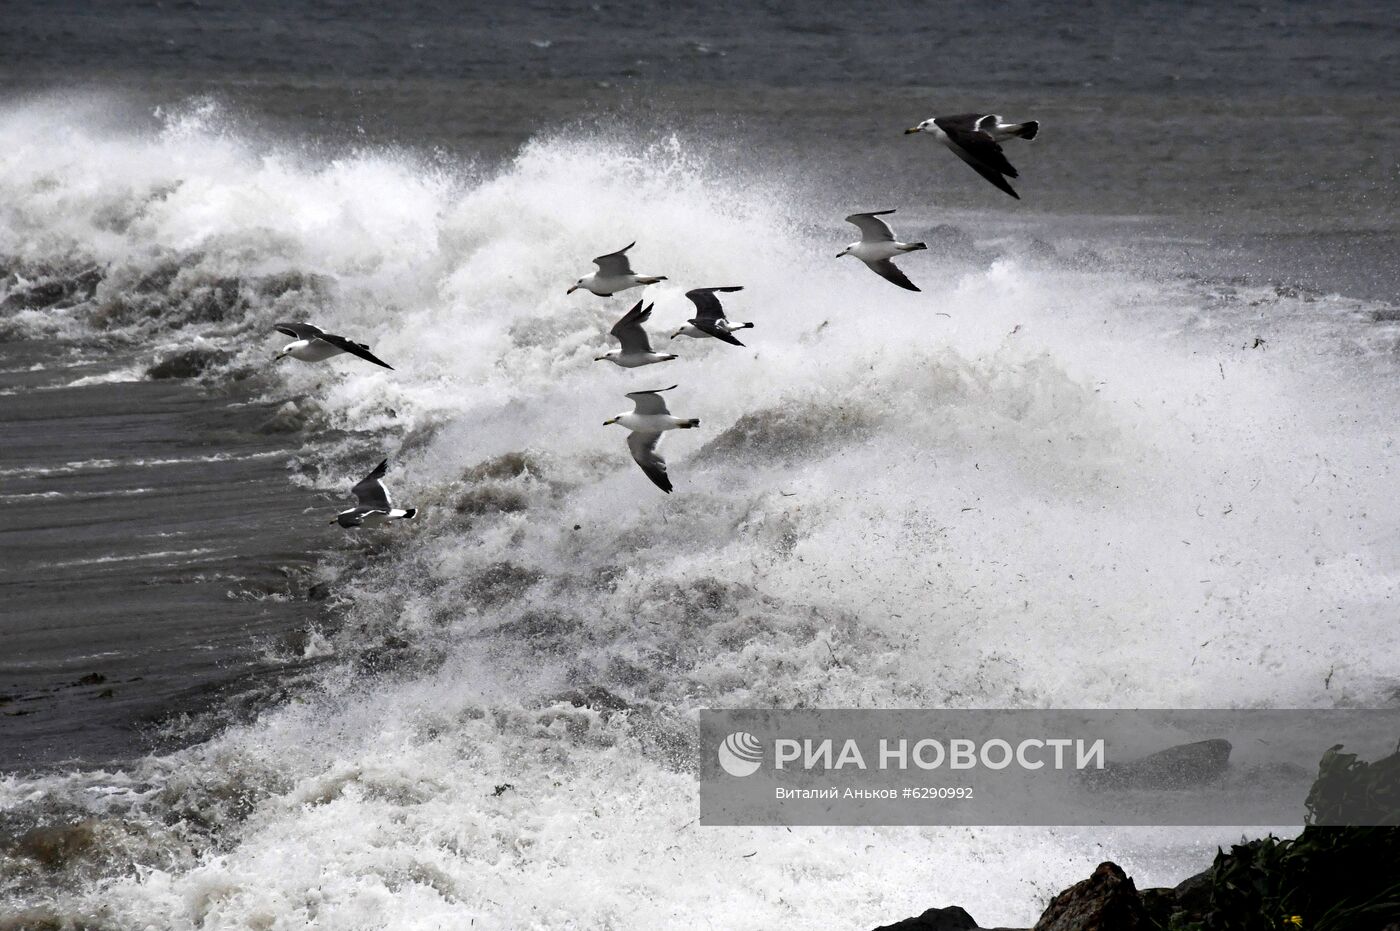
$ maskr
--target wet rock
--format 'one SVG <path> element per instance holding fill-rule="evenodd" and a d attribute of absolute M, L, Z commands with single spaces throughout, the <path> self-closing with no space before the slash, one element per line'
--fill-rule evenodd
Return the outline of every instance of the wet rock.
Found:
<path fill-rule="evenodd" d="M 780 461 L 789 461 L 808 455 L 824 447 L 859 441 L 869 433 L 875 424 L 874 418 L 852 404 L 811 405 L 790 404 L 777 408 L 770 408 L 748 413 L 701 448 L 693 457 L 699 462 L 748 457 L 758 457 Z"/>
<path fill-rule="evenodd" d="M 1132 789 L 1177 790 L 1197 787 L 1211 783 L 1223 777 L 1228 770 L 1231 744 L 1225 739 L 1209 739 L 1169 748 L 1134 761 L 1123 763 L 1108 763 L 1103 770 L 1084 772 L 1083 777 L 1090 787 L 1098 789 Z"/>
<path fill-rule="evenodd" d="M 878 927 L 873 931 L 979 931 L 979 927 L 975 920 L 963 909 L 956 905 L 943 908 L 930 908 L 920 915 Z"/>
<path fill-rule="evenodd" d="M 90 300 L 102 278 L 101 269 L 92 268 L 76 273 L 41 274 L 35 281 L 17 281 L 0 303 L 0 311 L 30 310 L 72 306 Z M 0 285 L 0 294 L 4 289 Z"/>
<path fill-rule="evenodd" d="M 266 420 L 256 428 L 262 434 L 283 434 L 300 432 L 310 420 L 312 413 L 311 405 L 300 406 L 294 402 L 288 401 L 282 405 Z"/>
<path fill-rule="evenodd" d="M 331 591 L 330 583 L 324 582 L 312 584 L 307 591 L 307 599 L 311 601 L 323 601 L 329 598 Z"/>
<path fill-rule="evenodd" d="M 535 570 L 509 563 L 496 563 L 477 573 L 467 585 L 481 606 L 489 607 L 520 597 L 524 592 L 543 578 L 543 574 Z"/>
<path fill-rule="evenodd" d="M 478 516 L 496 513 L 515 513 L 528 509 L 528 500 L 525 493 L 521 489 L 497 485 L 477 485 L 469 488 L 457 498 L 455 509 L 458 513 L 474 516 Z"/>
<path fill-rule="evenodd" d="M 10 847 L 10 853 L 15 856 L 32 860 L 48 870 L 58 871 L 92 851 L 96 845 L 96 821 L 91 819 L 67 825 L 34 828 L 19 836 Z"/>
<path fill-rule="evenodd" d="M 94 672 L 85 675 L 71 684 L 75 686 L 85 686 L 98 685 L 106 682 L 106 677 L 99 673 Z"/>
<path fill-rule="evenodd" d="M 518 451 L 504 454 L 472 466 L 462 475 L 465 481 L 472 483 L 490 480 L 503 480 L 526 476 L 538 479 L 543 478 L 545 473 L 543 465 L 536 456 L 528 452 Z"/>
<path fill-rule="evenodd" d="M 230 358 L 230 354 L 225 351 L 209 347 L 197 347 L 170 355 L 148 368 L 147 376 L 152 379 L 176 379 L 197 377 L 213 367 L 226 363 Z"/>
<path fill-rule="evenodd" d="M 554 696 L 547 701 L 551 703 L 567 702 L 575 707 L 585 707 L 601 711 L 615 712 L 628 710 L 633 707 L 629 702 L 602 686 L 592 685 L 568 691 Z"/>
<path fill-rule="evenodd" d="M 1089 878 L 1056 895 L 1035 925 L 1032 931 L 1148 931 L 1151 925 L 1133 882 L 1115 863 L 1105 862 L 1100 864 Z"/>
<path fill-rule="evenodd" d="M 582 627 L 581 621 L 577 617 L 559 611 L 547 610 L 529 610 L 518 618 L 500 625 L 490 631 L 490 635 L 516 643 L 524 642 L 538 650 L 546 652 L 559 652 L 565 649 L 575 633 Z"/>

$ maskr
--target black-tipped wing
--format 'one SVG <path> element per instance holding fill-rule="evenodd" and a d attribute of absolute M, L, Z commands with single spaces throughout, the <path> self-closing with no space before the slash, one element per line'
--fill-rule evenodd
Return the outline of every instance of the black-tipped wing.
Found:
<path fill-rule="evenodd" d="M 950 149 L 985 179 L 1014 198 L 1020 198 L 1003 176 L 1014 178 L 1018 176 L 1018 172 L 1007 159 L 1000 145 L 987 133 L 975 128 L 966 129 L 955 123 L 965 118 L 938 118 L 934 121 L 947 133 Z"/>
<path fill-rule="evenodd" d="M 390 509 L 392 505 L 387 490 L 382 483 L 382 479 L 387 469 L 387 458 L 370 473 L 352 488 L 352 492 L 360 507 L 374 509 Z"/>
<path fill-rule="evenodd" d="M 297 339 L 308 339 L 320 338 L 324 336 L 324 332 L 312 324 L 302 323 L 279 322 L 274 324 L 275 330 Z"/>
<path fill-rule="evenodd" d="M 886 259 L 865 263 L 872 271 L 889 281 L 903 288 L 913 291 L 920 291 L 891 260 Z"/>
<path fill-rule="evenodd" d="M 608 277 L 629 275 L 633 273 L 628 259 L 625 253 L 636 245 L 635 241 L 624 248 L 613 253 L 597 257 L 593 261 L 598 266 L 600 275 Z"/>
<path fill-rule="evenodd" d="M 724 315 L 720 300 L 715 296 L 716 292 L 730 293 L 742 290 L 742 286 L 725 286 L 723 287 L 697 288 L 686 292 L 685 296 L 696 306 L 699 320 L 720 320 Z M 697 324 L 702 329 L 706 328 Z"/>
<path fill-rule="evenodd" d="M 627 439 L 628 446 L 634 460 L 651 481 L 667 494 L 671 493 L 673 487 L 668 475 L 665 460 L 658 454 L 657 449 L 662 436 L 661 432 L 631 432 Z"/>
<path fill-rule="evenodd" d="M 953 152 L 970 166 L 980 175 L 999 189 L 1016 199 L 1020 199 L 1018 194 L 1006 180 L 1002 173 L 979 160 L 965 149 L 957 145 L 949 146 Z M 1011 177 L 1017 176 L 1012 168 Z M 998 152 L 1001 147 L 997 146 Z M 994 142 L 990 144 L 996 146 Z"/>
<path fill-rule="evenodd" d="M 895 237 L 891 227 L 878 217 L 894 213 L 895 209 L 888 210 L 853 214 L 845 218 L 847 222 L 860 228 L 862 241 L 871 242 L 894 241 Z"/>
<path fill-rule="evenodd" d="M 322 333 L 319 338 L 339 348 L 348 353 L 375 364 L 393 370 L 391 366 L 374 355 L 366 344 L 358 343 L 341 336 Z"/>
<path fill-rule="evenodd" d="M 628 353 L 653 351 L 643 324 L 649 319 L 653 305 L 643 306 L 643 302 L 639 301 L 611 328 L 610 333 L 620 341 L 623 352 Z"/>
<path fill-rule="evenodd" d="M 678 386 L 674 385 L 667 388 L 633 392 L 627 393 L 625 396 L 633 400 L 635 406 L 634 413 L 642 415 L 666 415 L 670 413 L 664 399 L 660 396 L 661 392 L 672 390 Z"/>
<path fill-rule="evenodd" d="M 695 318 L 687 321 L 696 328 L 721 341 L 740 347 L 745 346 L 727 330 L 718 325 L 722 317 L 718 320 L 712 319 Z"/>

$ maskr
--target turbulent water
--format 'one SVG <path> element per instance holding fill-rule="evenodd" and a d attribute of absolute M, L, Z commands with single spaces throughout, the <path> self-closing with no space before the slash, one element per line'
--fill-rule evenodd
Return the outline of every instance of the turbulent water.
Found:
<path fill-rule="evenodd" d="M 421 508 L 418 522 L 364 535 L 329 555 L 335 619 L 305 638 L 304 654 L 331 658 L 293 697 L 204 742 L 109 769 L 10 774 L 0 779 L 0 824 L 70 824 L 55 860 L 0 853 L 0 908 L 108 927 L 676 927 L 871 926 L 940 904 L 963 903 L 985 924 L 1033 922 L 1046 896 L 1112 856 L 1146 885 L 1177 882 L 1238 830 L 708 829 L 697 826 L 692 717 L 702 707 L 1322 707 L 1394 703 L 1397 683 L 1388 652 L 1400 574 L 1393 415 L 1398 326 L 1395 307 L 1305 291 L 1172 274 L 1120 245 L 994 237 L 914 203 L 900 209 L 898 231 L 931 247 L 900 263 L 924 292 L 902 293 L 836 253 L 852 238 L 841 197 L 790 173 L 743 171 L 684 133 L 635 139 L 577 126 L 543 130 L 500 167 L 406 149 L 320 150 L 264 138 L 207 100 L 163 111 L 158 129 L 126 129 L 83 102 L 16 104 L 0 113 L 0 242 L 10 294 L 48 284 L 66 299 L 4 317 L 6 338 L 100 341 L 156 354 L 195 342 L 229 350 L 218 372 L 272 366 L 274 320 L 304 318 L 365 341 L 396 367 L 280 365 L 274 392 L 310 419 L 288 452 L 317 465 L 293 478 L 338 495 L 386 453 L 396 499 Z M 681 360 L 630 372 L 592 361 L 637 291 L 606 300 L 564 291 L 600 254 L 636 239 L 635 268 L 669 278 L 648 291 L 657 339 L 691 316 L 687 287 L 738 284 L 729 316 L 754 322 L 743 350 L 710 341 L 666 341 Z M 624 392 L 672 385 L 671 410 L 703 423 L 664 442 L 676 493 L 660 494 L 628 459 L 623 431 L 602 422 L 628 407 Z"/>

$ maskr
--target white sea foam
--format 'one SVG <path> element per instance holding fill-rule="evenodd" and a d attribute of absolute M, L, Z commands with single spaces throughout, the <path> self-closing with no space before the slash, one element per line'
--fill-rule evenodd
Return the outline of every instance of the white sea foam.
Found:
<path fill-rule="evenodd" d="M 180 322 L 208 336 L 297 312 L 370 344 L 397 368 L 286 366 L 292 393 L 317 393 L 338 424 L 424 432 L 394 463 L 394 492 L 423 512 L 376 567 L 335 586 L 347 619 L 340 633 L 317 635 L 317 656 L 335 656 L 316 691 L 202 745 L 117 772 L 0 780 L 7 808 L 59 797 L 100 817 L 114 848 L 150 866 L 59 891 L 62 909 L 121 923 L 189 927 L 768 927 L 785 922 L 858 928 L 957 902 L 986 924 L 1029 924 L 1049 894 L 1113 857 L 1146 885 L 1178 881 L 1240 830 L 702 830 L 683 746 L 696 708 L 727 706 L 1323 706 L 1382 702 L 1394 685 L 1389 643 L 1399 574 L 1391 391 L 1395 334 L 1340 297 L 1310 302 L 997 249 L 988 261 L 919 254 L 903 265 L 924 293 L 904 293 L 831 256 L 848 237 L 839 218 L 858 206 L 784 178 L 751 178 L 691 156 L 682 141 L 643 147 L 601 138 L 543 138 L 492 177 L 448 172 L 402 154 L 365 152 L 317 163 L 243 140 L 207 112 L 147 138 L 14 112 L 1 120 L 0 198 L 18 205 L 0 235 L 0 250 L 137 271 L 179 256 L 183 277 L 303 274 L 327 284 L 249 302 L 246 318 Z M 744 348 L 688 341 L 663 371 L 624 372 L 590 362 L 637 291 L 606 301 L 564 291 L 591 258 L 637 239 L 633 264 L 670 280 L 649 290 L 658 335 L 690 316 L 685 288 L 740 283 L 731 316 L 756 322 Z M 704 425 L 666 439 L 676 494 L 660 495 L 629 461 L 621 432 L 601 426 L 633 389 L 673 383 L 672 410 Z M 599 688 L 634 711 L 609 717 L 555 699 Z M 370 676 L 354 657 L 395 643 Z M 909 238 L 937 213 L 903 209 Z M 468 467 L 511 454 L 481 479 L 464 479 Z M 365 471 L 357 459 L 327 483 L 350 484 Z M 278 337 L 244 354 L 262 361 Z"/>

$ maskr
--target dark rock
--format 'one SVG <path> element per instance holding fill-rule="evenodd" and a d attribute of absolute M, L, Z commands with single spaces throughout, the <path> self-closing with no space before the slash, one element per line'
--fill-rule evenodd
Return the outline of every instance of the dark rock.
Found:
<path fill-rule="evenodd" d="M 533 609 L 525 612 L 519 617 L 493 628 L 489 633 L 492 637 L 505 639 L 513 643 L 528 643 L 537 650 L 544 652 L 559 652 L 568 648 L 574 634 L 581 628 L 582 622 L 575 616 L 556 610 Z"/>
<path fill-rule="evenodd" d="M 623 711 L 631 709 L 631 704 L 602 686 L 592 685 L 568 691 L 555 696 L 548 701 L 552 703 L 566 702 L 576 707 L 586 707 L 602 711 Z"/>
<path fill-rule="evenodd" d="M 302 407 L 289 400 L 278 408 L 268 419 L 258 426 L 258 432 L 265 434 L 283 434 L 300 432 L 306 425 L 312 413 L 306 408 Z"/>
<path fill-rule="evenodd" d="M 541 479 L 544 475 L 544 468 L 536 457 L 527 452 L 518 451 L 500 455 L 492 459 L 481 462 L 469 468 L 463 475 L 464 480 L 472 483 L 488 480 L 502 480 L 525 476 Z"/>
<path fill-rule="evenodd" d="M 455 508 L 458 513 L 476 516 L 497 513 L 514 513 L 526 510 L 528 506 L 528 501 L 524 492 L 518 488 L 499 485 L 476 485 L 464 492 L 457 500 Z"/>
<path fill-rule="evenodd" d="M 167 357 L 147 369 L 148 377 L 154 379 L 168 379 L 197 377 L 210 368 L 228 361 L 230 354 L 224 351 L 212 348 L 196 347 Z"/>
<path fill-rule="evenodd" d="M 1213 869 L 1207 869 L 1184 880 L 1172 890 L 1175 907 L 1193 913 L 1203 912 L 1209 907 L 1213 874 Z"/>
<path fill-rule="evenodd" d="M 494 606 L 521 596 L 532 586 L 543 578 L 542 572 L 506 562 L 499 562 L 491 565 L 475 574 L 467 585 L 475 599 L 483 606 Z"/>
<path fill-rule="evenodd" d="M 1134 761 L 1123 763 L 1108 763 L 1103 770 L 1084 772 L 1083 778 L 1093 789 L 1134 789 L 1177 790 L 1198 787 L 1222 778 L 1228 769 L 1231 744 L 1225 739 L 1210 739 L 1169 748 Z"/>
<path fill-rule="evenodd" d="M 1151 926 L 1132 879 L 1111 861 L 1100 864 L 1089 878 L 1056 895 L 1034 927 L 1033 931 L 1147 931 Z"/>
<path fill-rule="evenodd" d="M 93 672 L 85 675 L 73 683 L 74 686 L 86 686 L 102 684 L 106 681 L 105 675 Z"/>
<path fill-rule="evenodd" d="M 331 588 L 328 582 L 320 582 L 312 585 L 307 592 L 307 599 L 313 601 L 322 601 L 328 599 L 331 593 Z"/>
<path fill-rule="evenodd" d="M 33 860 L 50 871 L 58 871 L 91 851 L 96 844 L 95 833 L 96 820 L 88 820 L 66 825 L 35 828 L 18 837 L 9 848 L 13 855 Z"/>
<path fill-rule="evenodd" d="M 765 409 L 744 414 L 730 427 L 705 444 L 693 457 L 698 462 L 754 457 L 782 461 L 793 461 L 823 448 L 858 441 L 871 431 L 875 419 L 852 405 L 787 404 L 781 407 Z"/>
<path fill-rule="evenodd" d="M 951 906 L 944 908 L 930 908 L 920 915 L 878 927 L 873 931 L 979 931 L 979 927 L 975 920 L 962 908 L 957 906 Z"/>

